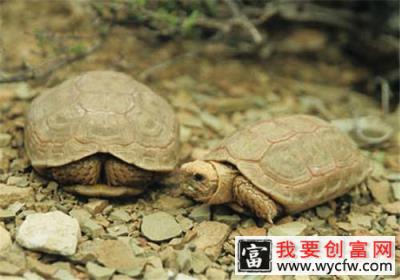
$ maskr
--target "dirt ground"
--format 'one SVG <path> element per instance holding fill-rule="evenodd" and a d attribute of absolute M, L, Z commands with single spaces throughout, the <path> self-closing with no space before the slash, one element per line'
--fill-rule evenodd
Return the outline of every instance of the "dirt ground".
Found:
<path fill-rule="evenodd" d="M 275 55 L 265 60 L 231 56 L 227 47 L 221 43 L 183 39 L 166 41 L 154 40 L 149 29 L 142 27 L 121 25 L 105 26 L 86 2 L 46 1 L 0 1 L 0 72 L 27 74 L 20 69 L 35 69 L 35 74 L 46 73 L 43 77 L 33 79 L 0 84 L 0 275 L 0 279 L 156 279 L 384 279 L 364 276 L 310 277 L 306 276 L 242 277 L 234 276 L 234 257 L 233 244 L 235 235 L 266 235 L 270 230 L 285 231 L 280 225 L 291 224 L 289 235 L 394 235 L 397 239 L 396 255 L 398 276 L 400 272 L 400 149 L 399 111 L 384 112 L 380 101 L 354 89 L 354 85 L 369 80 L 372 85 L 375 77 L 369 68 L 349 57 L 329 35 L 317 29 L 301 28 L 290 31 Z M 241 127 L 256 120 L 298 113 L 315 115 L 330 121 L 368 116 L 378 122 L 371 130 L 371 135 L 391 132 L 389 136 L 375 143 L 349 132 L 375 167 L 367 181 L 336 200 L 295 215 L 281 217 L 272 225 L 254 217 L 236 213 L 224 206 L 206 207 L 184 196 L 178 185 L 155 186 L 139 197 L 120 200 L 77 197 L 64 192 L 56 182 L 46 180 L 33 171 L 25 154 L 23 144 L 24 115 L 32 100 L 45 89 L 73 76 L 89 70 L 114 70 L 126 73 L 146 84 L 172 104 L 180 121 L 181 163 L 201 157 L 224 137 Z M 50 212 L 57 210 L 78 219 L 81 230 L 76 254 L 65 256 L 24 249 L 16 240 L 16 231 L 28 214 Z M 141 225 L 144 219 L 166 225 L 179 225 L 179 230 L 164 240 L 153 242 Z M 75 61 L 66 60 L 65 52 L 70 57 L 76 57 Z M 85 57 L 78 56 L 93 48 Z M 61 60 L 65 65 L 55 68 Z M 400 279 L 396 276 L 385 279 Z"/>

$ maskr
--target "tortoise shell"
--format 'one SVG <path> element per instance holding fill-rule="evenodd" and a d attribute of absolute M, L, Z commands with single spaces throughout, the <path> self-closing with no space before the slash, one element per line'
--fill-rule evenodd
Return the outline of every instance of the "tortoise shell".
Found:
<path fill-rule="evenodd" d="M 288 213 L 298 212 L 339 196 L 347 192 L 350 188 L 364 180 L 370 169 L 368 160 L 363 156 L 351 139 L 329 123 L 316 117 L 301 115 L 294 115 L 261 121 L 243 128 L 223 140 L 220 145 L 208 154 L 204 159 L 231 163 L 258 188 L 284 207 Z"/>
<path fill-rule="evenodd" d="M 39 169 L 64 165 L 81 159 L 96 153 L 108 153 L 126 162 L 146 170 L 157 171 L 170 171 L 176 166 L 178 159 L 178 124 L 172 108 L 164 99 L 154 93 L 147 87 L 125 74 L 111 71 L 92 71 L 67 80 L 61 84 L 44 92 L 33 101 L 29 110 L 25 130 L 25 145 L 27 154 L 33 166 Z"/>

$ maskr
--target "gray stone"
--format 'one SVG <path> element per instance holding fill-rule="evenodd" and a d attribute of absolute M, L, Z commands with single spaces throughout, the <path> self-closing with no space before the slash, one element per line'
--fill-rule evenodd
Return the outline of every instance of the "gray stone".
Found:
<path fill-rule="evenodd" d="M 44 280 L 44 278 L 43 278 L 39 275 L 35 273 L 31 272 L 25 272 L 23 275 L 24 279 L 27 280 Z"/>
<path fill-rule="evenodd" d="M 59 211 L 53 211 L 53 212 L 33 214 L 27 216 L 25 220 L 21 225 L 17 232 L 16 240 L 20 245 L 29 249 L 50 253 L 68 256 L 73 255 L 76 251 L 78 240 L 80 236 L 80 228 L 77 220 Z"/>
<path fill-rule="evenodd" d="M 205 253 L 209 257 L 213 260 L 217 259 L 221 252 L 223 244 L 228 237 L 229 233 L 231 232 L 231 228 L 226 224 L 213 221 L 204 221 L 197 225 L 194 229 L 197 234 L 196 238 L 192 242 L 196 249 Z"/>
<path fill-rule="evenodd" d="M 129 222 L 131 219 L 130 215 L 124 210 L 119 209 L 115 209 L 117 210 L 112 211 L 109 216 L 109 219 L 113 221 L 125 222 Z"/>
<path fill-rule="evenodd" d="M 29 182 L 27 178 L 23 176 L 10 176 L 7 180 L 7 185 L 15 185 L 23 188 L 28 186 L 29 184 Z"/>
<path fill-rule="evenodd" d="M 189 216 L 191 218 L 197 222 L 201 222 L 206 220 L 210 220 L 211 214 L 211 213 L 209 205 L 205 204 L 202 204 L 202 205 L 195 207 L 191 212 Z"/>
<path fill-rule="evenodd" d="M 325 219 L 334 214 L 334 212 L 330 207 L 326 206 L 321 206 L 316 208 L 316 212 L 318 216 L 319 217 L 323 219 Z"/>
<path fill-rule="evenodd" d="M 307 225 L 303 223 L 296 221 L 297 222 L 284 223 L 286 224 L 272 226 L 269 230 L 268 233 L 269 236 L 297 236 L 302 234 L 307 227 Z"/>
<path fill-rule="evenodd" d="M 83 221 L 79 223 L 81 228 L 84 233 L 92 237 L 99 237 L 103 234 L 105 233 L 104 229 L 100 224 L 95 221 L 91 219 L 84 219 Z"/>
<path fill-rule="evenodd" d="M 86 268 L 89 275 L 92 279 L 99 280 L 106 280 L 110 279 L 115 272 L 115 269 L 111 268 L 104 267 L 97 264 L 93 262 L 89 262 L 86 264 Z"/>
<path fill-rule="evenodd" d="M 212 262 L 211 261 L 203 252 L 199 251 L 192 253 L 192 266 L 193 272 L 198 274 L 203 273 L 206 269 L 206 268 L 210 266 Z"/>
<path fill-rule="evenodd" d="M 126 236 L 130 233 L 129 232 L 127 225 L 123 224 L 119 224 L 121 225 L 115 225 L 107 228 L 107 234 L 113 237 L 124 236 Z"/>
<path fill-rule="evenodd" d="M 142 234 L 147 238 L 153 241 L 160 241 L 167 240 L 180 235 L 183 231 L 173 216 L 167 213 L 163 212 L 157 212 L 143 217 L 141 228 Z"/>

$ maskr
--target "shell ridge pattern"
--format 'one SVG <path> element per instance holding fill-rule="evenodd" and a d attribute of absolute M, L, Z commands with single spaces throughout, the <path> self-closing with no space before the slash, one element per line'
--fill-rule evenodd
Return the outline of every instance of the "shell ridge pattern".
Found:
<path fill-rule="evenodd" d="M 154 93 L 147 87 L 134 80 L 125 74 L 108 71 L 93 71 L 68 80 L 59 85 L 44 92 L 36 101 L 32 103 L 27 128 L 27 147 L 33 166 L 42 166 L 46 167 L 59 166 L 98 152 L 107 152 L 128 163 L 150 170 L 170 170 L 177 162 L 177 153 L 178 145 L 177 136 L 179 129 L 173 110 L 165 100 Z M 146 116 L 138 116 L 138 112 Z M 43 112 L 36 111 L 45 108 Z"/>
<path fill-rule="evenodd" d="M 262 191 L 281 204 L 291 212 L 299 211 L 337 196 L 338 193 L 344 193 L 351 187 L 361 182 L 367 174 L 367 161 L 360 152 L 355 149 L 355 145 L 347 135 L 342 134 L 339 130 L 323 120 L 306 116 L 292 116 L 279 119 L 273 124 L 260 121 L 250 127 L 252 137 L 258 137 L 264 140 L 271 140 L 270 135 L 276 143 L 265 142 L 254 142 L 261 147 L 268 146 L 265 150 L 260 149 L 262 154 L 261 161 L 256 158 L 247 157 L 243 158 L 241 155 L 250 155 L 240 152 L 249 145 L 243 145 L 249 139 L 248 130 L 242 129 L 228 137 L 216 148 L 206 156 L 206 160 L 214 160 L 231 163 L 237 167 L 240 172 Z M 279 126 L 277 130 L 271 131 L 274 127 Z M 265 131 L 259 131 L 262 127 Z M 236 146 L 237 150 L 232 151 Z M 256 143 L 266 143 L 261 145 Z"/>

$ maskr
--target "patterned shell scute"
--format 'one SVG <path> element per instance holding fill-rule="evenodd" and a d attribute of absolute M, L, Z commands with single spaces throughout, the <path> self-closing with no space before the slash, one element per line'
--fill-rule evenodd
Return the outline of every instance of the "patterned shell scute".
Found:
<path fill-rule="evenodd" d="M 364 157 L 350 138 L 325 121 L 315 117 L 303 115 L 297 115 L 262 121 L 246 127 L 227 138 L 215 149 L 206 156 L 207 160 L 225 161 L 235 165 L 243 175 L 264 192 L 282 205 L 289 212 L 297 212 L 321 203 L 348 191 L 350 187 L 362 181 L 370 170 L 368 160 Z"/>
<path fill-rule="evenodd" d="M 34 100 L 28 113 L 25 135 L 26 149 L 33 166 L 41 168 L 63 165 L 99 152 L 112 154 L 126 162 L 148 170 L 159 171 L 168 171 L 174 168 L 178 159 L 178 124 L 171 106 L 162 98 L 154 93 L 148 88 L 124 74 L 111 71 L 92 71 L 68 80 L 57 86 L 46 91 Z"/>

